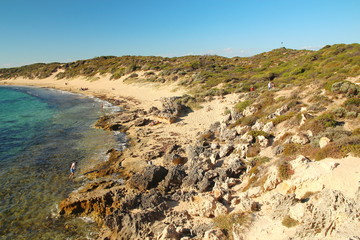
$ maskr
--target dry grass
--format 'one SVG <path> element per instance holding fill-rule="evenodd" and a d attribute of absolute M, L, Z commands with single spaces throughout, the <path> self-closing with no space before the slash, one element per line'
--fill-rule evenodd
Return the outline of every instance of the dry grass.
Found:
<path fill-rule="evenodd" d="M 292 218 L 288 215 L 286 215 L 282 221 L 282 225 L 288 228 L 294 227 L 298 225 L 299 223 L 299 222 Z"/>
<path fill-rule="evenodd" d="M 250 218 L 249 213 L 245 213 L 243 212 L 241 213 L 234 213 L 223 215 L 218 216 L 213 219 L 215 226 L 222 230 L 229 239 L 233 239 L 232 233 L 235 223 L 236 225 L 247 226 L 250 222 Z"/>

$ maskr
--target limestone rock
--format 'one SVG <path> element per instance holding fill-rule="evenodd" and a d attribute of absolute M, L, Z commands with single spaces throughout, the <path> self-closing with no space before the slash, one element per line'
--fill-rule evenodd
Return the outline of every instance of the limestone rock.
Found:
<path fill-rule="evenodd" d="M 180 235 L 176 230 L 175 226 L 172 224 L 170 224 L 166 226 L 160 235 L 157 239 L 160 240 L 176 240 L 180 239 Z"/>
<path fill-rule="evenodd" d="M 257 108 L 253 106 L 250 106 L 246 107 L 242 114 L 246 117 L 252 115 L 257 112 Z"/>
<path fill-rule="evenodd" d="M 255 121 L 257 122 L 250 128 L 253 130 L 258 130 L 259 131 L 263 129 L 264 125 L 265 124 L 259 121 Z"/>
<path fill-rule="evenodd" d="M 300 133 L 298 134 L 297 134 L 291 137 L 291 142 L 298 144 L 304 145 L 310 142 L 309 138 L 304 134 Z"/>
<path fill-rule="evenodd" d="M 236 126 L 235 129 L 238 134 L 238 135 L 242 135 L 251 130 L 251 127 L 249 126 L 244 126 L 238 125 L 240 126 Z"/>
<path fill-rule="evenodd" d="M 228 239 L 226 235 L 219 229 L 211 229 L 207 231 L 206 231 L 204 235 L 203 240 L 224 240 Z"/>
<path fill-rule="evenodd" d="M 227 145 L 223 145 L 220 149 L 219 157 L 222 158 L 229 154 L 232 150 L 233 152 L 234 146 L 231 144 L 225 144 Z"/>
<path fill-rule="evenodd" d="M 269 122 L 264 125 L 262 130 L 267 133 L 270 133 L 274 127 L 274 123 L 271 121 Z"/>
<path fill-rule="evenodd" d="M 257 137 L 259 142 L 260 146 L 261 147 L 265 148 L 266 147 L 269 145 L 269 140 L 264 136 L 261 135 Z"/>
<path fill-rule="evenodd" d="M 329 138 L 325 137 L 321 137 L 319 140 L 319 144 L 320 148 L 323 148 L 330 143 L 331 140 Z"/>
<path fill-rule="evenodd" d="M 161 166 L 152 165 L 147 167 L 146 167 L 143 172 L 135 174 L 128 180 L 128 184 L 132 187 L 138 189 L 142 191 L 153 188 L 157 186 L 159 182 L 163 180 L 168 172 L 168 170 Z"/>

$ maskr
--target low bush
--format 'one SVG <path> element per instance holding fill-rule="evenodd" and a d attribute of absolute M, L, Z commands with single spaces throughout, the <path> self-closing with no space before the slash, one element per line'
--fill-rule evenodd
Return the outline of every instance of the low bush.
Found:
<path fill-rule="evenodd" d="M 286 180 L 290 178 L 294 173 L 293 169 L 292 168 L 288 161 L 281 161 L 278 166 L 278 175 L 281 180 Z"/>
<path fill-rule="evenodd" d="M 282 223 L 282 225 L 288 228 L 290 228 L 298 225 L 299 223 L 299 222 L 292 218 L 288 215 L 287 215 L 283 218 Z"/>
<path fill-rule="evenodd" d="M 296 114 L 293 112 L 289 112 L 289 113 L 282 115 L 278 116 L 274 119 L 271 120 L 275 126 L 282 122 L 287 120 L 293 117 Z"/>
<path fill-rule="evenodd" d="M 301 145 L 293 143 L 287 143 L 289 144 L 284 144 L 284 148 L 283 155 L 286 156 L 293 156 L 298 154 L 299 152 L 300 154 L 301 149 Z"/>
<path fill-rule="evenodd" d="M 235 111 L 240 113 L 241 112 L 244 110 L 246 110 L 244 109 L 252 104 L 252 101 L 250 100 L 245 100 L 245 101 L 237 103 L 234 107 Z"/>
<path fill-rule="evenodd" d="M 259 136 L 263 136 L 267 138 L 270 137 L 270 134 L 266 132 L 259 130 L 252 130 L 247 133 L 255 138 Z"/>
<path fill-rule="evenodd" d="M 249 224 L 250 222 L 250 218 L 248 213 L 232 213 L 230 214 L 222 215 L 218 216 L 213 219 L 214 223 L 214 225 L 220 229 L 231 239 L 233 239 L 232 232 L 235 224 L 238 225 L 245 226 Z"/>

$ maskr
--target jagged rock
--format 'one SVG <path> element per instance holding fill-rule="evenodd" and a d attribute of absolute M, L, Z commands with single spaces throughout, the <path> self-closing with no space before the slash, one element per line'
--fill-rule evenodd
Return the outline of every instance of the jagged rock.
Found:
<path fill-rule="evenodd" d="M 115 202 L 124 197 L 126 192 L 122 187 L 116 187 L 119 183 L 112 181 L 103 181 L 101 182 L 90 183 L 85 186 L 78 192 L 74 192 L 71 194 L 59 204 L 59 214 L 67 216 L 69 215 L 82 216 L 90 216 L 97 221 L 101 222 L 102 217 L 103 217 L 107 214 L 111 213 L 111 209 L 113 208 L 113 204 L 117 204 Z"/>
<path fill-rule="evenodd" d="M 332 237 L 332 239 L 339 239 L 344 236 L 353 236 L 360 235 L 360 229 L 357 227 L 360 220 L 360 211 L 359 204 L 353 199 L 345 197 L 340 191 L 334 190 L 326 189 L 317 194 L 308 201 L 302 209 L 298 209 L 297 213 L 294 208 L 291 215 L 302 224 L 297 228 L 296 235 L 301 238 L 318 236 L 324 238 Z M 304 217 L 300 218 L 301 214 Z"/>
<path fill-rule="evenodd" d="M 219 157 L 222 158 L 226 156 L 231 153 L 234 149 L 234 146 L 231 144 L 228 144 L 224 145 L 220 148 Z"/>
<path fill-rule="evenodd" d="M 252 115 L 257 112 L 257 108 L 253 106 L 249 106 L 245 108 L 242 113 L 245 117 Z"/>
<path fill-rule="evenodd" d="M 272 215 L 274 219 L 282 219 L 288 214 L 290 207 L 294 205 L 297 201 L 295 197 L 295 194 L 288 194 L 284 195 L 279 193 L 275 193 L 277 194 L 272 195 L 270 201 L 270 206 L 273 212 Z"/>
<path fill-rule="evenodd" d="M 180 239 L 180 235 L 176 230 L 175 226 L 172 224 L 170 224 L 166 226 L 160 235 L 157 239 L 160 240 L 176 240 Z"/>
<path fill-rule="evenodd" d="M 205 194 L 200 194 L 191 198 L 189 210 L 188 211 L 190 215 L 198 216 L 203 217 L 211 217 L 225 214 L 227 213 L 227 209 L 224 205 L 219 202 L 212 196 Z"/>
<path fill-rule="evenodd" d="M 239 112 L 234 109 L 232 109 L 231 112 L 231 119 L 234 123 L 235 122 L 241 118 L 245 116 L 240 112 Z"/>
<path fill-rule="evenodd" d="M 152 229 L 150 229 L 148 224 L 160 219 L 164 218 L 163 211 L 157 208 L 153 208 L 155 209 L 150 209 L 143 211 L 128 212 L 120 210 L 116 210 L 105 218 L 105 225 L 108 227 L 120 237 L 119 239 L 145 239 L 152 235 Z"/>
<path fill-rule="evenodd" d="M 191 188 L 195 188 L 196 184 L 203 179 L 204 174 L 205 174 L 203 169 L 198 167 L 199 166 L 194 166 L 196 167 L 192 167 L 188 173 L 188 175 L 184 178 L 182 186 L 186 188 L 186 187 Z"/>
<path fill-rule="evenodd" d="M 140 118 L 138 119 L 134 122 L 134 126 L 137 126 L 138 127 L 147 125 L 150 121 L 149 119 Z"/>
<path fill-rule="evenodd" d="M 161 184 L 163 187 L 165 191 L 172 191 L 178 189 L 181 185 L 183 181 L 183 180 L 186 176 L 185 170 L 184 170 L 182 166 L 178 165 L 177 166 L 171 167 L 168 172 L 168 173 L 165 178 Z"/>
<path fill-rule="evenodd" d="M 314 116 L 308 113 L 302 113 L 301 116 L 300 125 L 302 125 L 309 119 L 315 118 L 314 117 Z"/>
<path fill-rule="evenodd" d="M 264 125 L 265 124 L 259 121 L 255 121 L 257 122 L 250 128 L 253 130 L 258 130 L 258 131 L 263 129 Z"/>
<path fill-rule="evenodd" d="M 248 197 L 253 198 L 257 197 L 261 195 L 262 192 L 263 194 L 263 188 L 260 186 L 256 187 L 254 187 L 250 188 L 247 192 L 248 192 Z"/>
<path fill-rule="evenodd" d="M 263 147 L 264 148 L 268 146 L 269 144 L 269 140 L 264 136 L 261 135 L 257 137 L 258 139 L 258 140 L 260 147 Z"/>
<path fill-rule="evenodd" d="M 176 98 L 178 97 L 171 97 L 167 98 L 164 97 L 160 98 L 163 108 L 164 109 L 159 112 L 155 110 L 149 111 L 150 112 L 154 115 L 158 117 L 166 120 L 170 123 L 174 123 L 180 115 L 182 109 L 182 105 L 174 100 L 178 99 Z"/>
<path fill-rule="evenodd" d="M 217 160 L 219 159 L 219 154 L 218 153 L 214 153 L 210 156 L 210 160 L 213 165 L 215 165 Z"/>
<path fill-rule="evenodd" d="M 238 135 L 242 135 L 251 130 L 251 127 L 249 126 L 244 126 L 238 125 L 240 126 L 236 126 L 235 129 L 237 131 Z"/>
<path fill-rule="evenodd" d="M 229 238 L 219 229 L 211 229 L 207 231 L 206 231 L 204 235 L 203 240 L 225 240 Z"/>
<path fill-rule="evenodd" d="M 139 207 L 142 209 L 146 209 L 150 208 L 152 209 L 156 207 L 159 207 L 161 203 L 164 204 L 165 204 L 165 200 L 163 196 L 157 190 L 153 189 L 151 189 L 150 192 L 146 193 L 142 193 L 140 199 L 140 203 Z M 165 207 L 165 205 L 162 205 L 162 207 Z"/>
<path fill-rule="evenodd" d="M 241 144 L 237 145 L 236 150 L 241 153 L 239 153 L 239 157 L 244 158 L 242 159 L 246 158 L 246 154 L 247 152 L 249 147 L 249 143 L 245 143 L 247 144 Z"/>
<path fill-rule="evenodd" d="M 262 130 L 267 133 L 270 133 L 274 127 L 274 123 L 271 121 L 267 123 L 264 125 L 264 126 Z"/>
<path fill-rule="evenodd" d="M 213 143 L 212 142 L 210 146 L 211 148 L 212 149 L 214 150 L 219 148 L 220 146 L 218 143 L 214 142 Z"/>
<path fill-rule="evenodd" d="M 238 158 L 236 157 L 230 161 L 228 165 L 225 169 L 226 175 L 226 177 L 231 178 L 239 178 L 241 174 L 245 172 L 247 167 L 246 168 L 246 164 Z"/>
<path fill-rule="evenodd" d="M 273 166 L 271 166 L 268 171 L 268 175 L 266 180 L 263 186 L 265 191 L 268 191 L 272 190 L 276 188 L 278 184 L 279 184 L 283 181 L 279 178 L 278 170 L 277 167 Z"/>
<path fill-rule="evenodd" d="M 231 141 L 235 139 L 237 135 L 237 131 L 234 129 L 230 129 L 226 127 L 225 128 L 221 128 L 220 135 L 220 139 L 224 141 Z"/>
<path fill-rule="evenodd" d="M 161 166 L 152 165 L 147 167 L 146 167 L 143 172 L 135 174 L 128 180 L 128 184 L 132 187 L 138 189 L 142 191 L 156 187 L 160 181 L 162 181 L 165 177 L 168 171 L 168 170 Z"/>
<path fill-rule="evenodd" d="M 246 143 L 250 143 L 254 141 L 254 137 L 251 135 L 247 133 L 243 135 L 242 135 L 240 139 L 244 141 Z"/>
<path fill-rule="evenodd" d="M 277 109 L 276 110 L 275 112 L 270 114 L 270 115 L 267 116 L 268 119 L 272 119 L 278 117 L 276 116 L 280 116 L 286 113 L 289 109 L 290 108 L 286 105 L 283 106 Z"/>
<path fill-rule="evenodd" d="M 298 144 L 304 145 L 310 142 L 309 138 L 304 134 L 300 133 L 298 134 L 297 134 L 291 137 L 291 142 Z"/>
<path fill-rule="evenodd" d="M 323 148 L 330 143 L 331 140 L 329 138 L 325 137 L 321 137 L 319 140 L 319 144 L 320 148 Z"/>
<path fill-rule="evenodd" d="M 183 157 L 178 154 L 173 152 L 174 153 L 171 153 L 165 156 L 164 159 L 167 164 L 171 164 L 182 165 L 186 163 L 186 158 Z"/>
<path fill-rule="evenodd" d="M 273 149 L 273 151 L 274 155 L 278 155 L 282 153 L 284 150 L 284 146 L 280 145 L 279 145 L 277 146 Z"/>

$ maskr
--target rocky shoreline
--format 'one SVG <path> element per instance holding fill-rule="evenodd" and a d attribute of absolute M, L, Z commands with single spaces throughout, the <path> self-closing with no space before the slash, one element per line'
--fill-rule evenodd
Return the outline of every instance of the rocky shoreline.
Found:
<path fill-rule="evenodd" d="M 338 239 L 339 235 L 345 239 L 359 239 L 358 224 L 360 220 L 360 190 L 351 197 L 316 182 L 320 177 L 332 174 L 340 163 L 334 162 L 314 162 L 302 155 L 283 165 L 268 158 L 250 158 L 246 156 L 255 144 L 263 150 L 273 145 L 272 150 L 275 156 L 284 150 L 281 145 L 274 146 L 274 124 L 271 120 L 266 124 L 256 123 L 251 127 L 229 127 L 241 117 L 252 116 L 256 111 L 252 105 L 240 113 L 231 110 L 220 122 L 215 121 L 206 131 L 198 133 L 196 139 L 182 140 L 176 132 L 165 136 L 153 129 L 161 129 L 162 125 L 174 123 L 187 110 L 176 102 L 176 98 L 163 98 L 163 109 L 152 108 L 147 110 L 131 106 L 123 107 L 124 111 L 100 119 L 95 126 L 112 131 L 123 131 L 129 135 L 129 147 L 122 152 L 112 149 L 108 151 L 109 160 L 95 167 L 91 174 L 86 175 L 93 181 L 70 195 L 60 203 L 59 212 L 60 216 L 89 216 L 101 226 L 100 239 L 267 239 L 273 225 L 261 229 L 260 233 L 254 233 L 254 226 L 265 221 L 282 222 L 282 232 L 278 233 L 278 239 Z M 295 134 L 287 140 L 301 144 L 307 144 L 309 135 Z M 268 119 L 285 114 L 292 106 L 283 106 L 274 112 Z M 315 181 L 310 191 L 301 192 L 305 185 Z M 283 227 L 292 223 L 297 228 Z M 307 169 L 314 169 L 310 174 L 306 174 Z M 309 116 L 303 115 L 304 121 Z"/>

